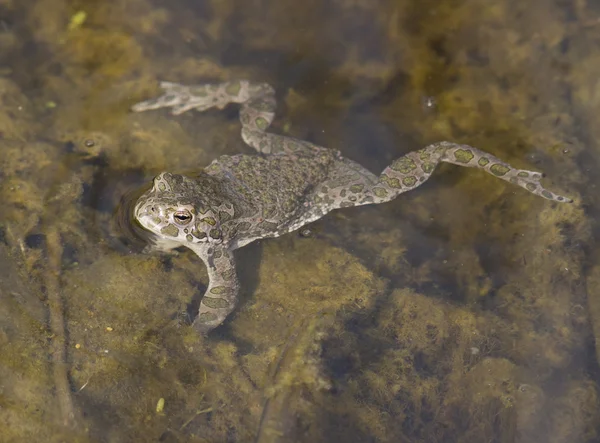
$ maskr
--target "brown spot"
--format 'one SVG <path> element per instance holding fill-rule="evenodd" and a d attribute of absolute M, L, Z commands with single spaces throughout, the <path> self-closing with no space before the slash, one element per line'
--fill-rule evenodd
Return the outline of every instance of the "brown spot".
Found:
<path fill-rule="evenodd" d="M 454 153 L 455 160 L 458 162 L 466 164 L 470 162 L 474 157 L 474 154 L 471 150 L 467 149 L 457 149 Z"/>
<path fill-rule="evenodd" d="M 166 235 L 173 237 L 177 237 L 179 233 L 179 229 L 175 226 L 171 224 L 169 224 L 161 229 L 161 234 Z"/>
<path fill-rule="evenodd" d="M 237 96 L 239 93 L 241 89 L 241 85 L 239 81 L 235 81 L 237 82 L 232 82 L 226 85 L 225 90 L 226 93 L 231 96 Z"/>
<path fill-rule="evenodd" d="M 388 192 L 386 189 L 379 187 L 375 187 L 374 189 L 373 187 L 373 192 L 377 197 L 382 198 L 386 198 L 388 194 Z"/>
<path fill-rule="evenodd" d="M 206 218 L 202 218 L 200 221 L 208 224 L 214 226 L 216 225 L 216 220 L 212 217 L 204 217 Z"/>
<path fill-rule="evenodd" d="M 250 229 L 251 227 L 251 223 L 247 222 L 242 222 L 237 225 L 237 230 L 240 232 L 246 231 Z"/>
<path fill-rule="evenodd" d="M 509 172 L 510 168 L 502 164 L 495 164 L 490 167 L 490 172 L 495 175 L 498 176 L 503 176 L 507 173 Z"/>
<path fill-rule="evenodd" d="M 276 231 L 278 227 L 278 225 L 277 223 L 269 222 L 265 220 L 261 222 L 256 226 L 260 229 L 264 231 Z"/>
<path fill-rule="evenodd" d="M 428 162 L 426 162 L 421 165 L 421 169 L 427 174 L 431 174 L 435 168 L 435 164 Z"/>
<path fill-rule="evenodd" d="M 400 189 L 402 186 L 400 180 L 397 178 L 389 178 L 387 183 L 390 187 Z"/>
<path fill-rule="evenodd" d="M 415 176 L 408 176 L 403 178 L 402 182 L 405 186 L 410 187 L 414 186 L 416 184 L 417 180 Z"/>
<path fill-rule="evenodd" d="M 219 214 L 219 218 L 221 223 L 224 223 L 230 220 L 232 217 L 229 213 L 224 211 L 220 211 Z"/>
<path fill-rule="evenodd" d="M 193 230 L 192 233 L 194 236 L 200 240 L 201 240 L 207 237 L 207 234 L 203 231 L 197 230 Z"/>
<path fill-rule="evenodd" d="M 216 321 L 218 319 L 217 315 L 211 312 L 205 312 L 198 315 L 197 321 L 203 323 L 208 323 Z"/>
<path fill-rule="evenodd" d="M 201 303 L 210 308 L 215 309 L 219 309 L 228 308 L 231 306 L 230 305 L 227 300 L 226 300 L 222 298 L 215 298 L 204 296 Z"/>
<path fill-rule="evenodd" d="M 405 174 L 410 172 L 417 168 L 417 166 L 413 159 L 405 156 L 400 158 L 393 162 L 390 167 L 391 169 Z"/>

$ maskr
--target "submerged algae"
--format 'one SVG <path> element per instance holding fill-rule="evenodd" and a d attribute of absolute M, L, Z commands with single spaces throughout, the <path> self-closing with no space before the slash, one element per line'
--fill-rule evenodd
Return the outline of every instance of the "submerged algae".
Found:
<path fill-rule="evenodd" d="M 4 132 L 0 199 L 5 202 L 2 235 L 15 251 L 26 250 L 25 270 L 36 270 L 43 256 L 32 238 L 44 210 L 45 189 L 70 198 L 63 224 L 65 248 L 65 268 L 61 275 L 69 331 L 68 360 L 76 407 L 86 412 L 89 435 L 97 439 L 139 441 L 158 438 L 201 441 L 252 440 L 258 428 L 265 400 L 277 379 L 270 370 L 282 355 L 303 347 L 288 341 L 297 327 L 324 309 L 331 311 L 334 325 L 319 339 L 312 363 L 334 387 L 329 391 L 312 390 L 310 381 L 292 370 L 278 394 L 309 432 L 297 432 L 298 441 L 366 441 L 498 440 L 591 441 L 596 438 L 598 410 L 597 388 L 586 371 L 590 364 L 585 354 L 589 337 L 585 295 L 580 280 L 585 271 L 579 245 L 593 243 L 581 206 L 553 208 L 507 189 L 478 173 L 443 170 L 418 193 L 386 207 L 362 209 L 317 223 L 316 238 L 264 242 L 260 267 L 256 270 L 257 247 L 241 254 L 246 292 L 242 308 L 220 334 L 205 340 L 193 335 L 180 316 L 191 296 L 207 281 L 201 265 L 187 254 L 172 258 L 122 256 L 107 248 L 108 239 L 90 234 L 90 219 L 107 224 L 109 215 L 82 205 L 77 193 L 59 191 L 65 175 L 53 176 L 51 164 L 62 161 L 63 143 L 72 142 L 77 153 L 84 153 L 81 190 L 95 192 L 108 168 L 114 178 L 132 169 L 184 168 L 206 164 L 217 154 L 238 152 L 238 120 L 211 116 L 184 121 L 195 133 L 162 116 L 125 117 L 125 108 L 158 76 L 190 81 L 251 73 L 257 78 L 275 76 L 304 100 L 287 100 L 294 133 L 343 150 L 365 164 L 388 160 L 405 151 L 396 132 L 406 133 L 411 145 L 450 138 L 489 148 L 522 165 L 533 164 L 568 183 L 585 181 L 574 161 L 585 145 L 577 136 L 582 115 L 594 110 L 594 86 L 574 86 L 579 115 L 575 118 L 567 100 L 575 83 L 597 71 L 592 54 L 581 60 L 567 48 L 573 41 L 558 5 L 539 0 L 524 8 L 506 0 L 491 6 L 485 2 L 343 2 L 293 4 L 284 2 L 267 10 L 216 0 L 199 16 L 183 3 L 156 11 L 144 0 L 84 5 L 89 19 L 69 36 L 66 32 L 69 18 L 86 3 L 41 0 L 23 14 L 37 44 L 55 51 L 48 60 L 39 54 L 12 67 L 25 84 L 42 85 L 41 97 L 15 114 L 0 111 L 0 128 Z M 19 321 L 0 334 L 7 380 L 22 370 L 25 376 L 3 393 L 0 418 L 18 438 L 60 440 L 46 359 L 42 359 L 47 332 L 37 318 L 25 326 Z M 25 98 L 16 83 L 5 85 L 4 105 L 20 106 Z M 211 57 L 230 64 L 243 51 L 254 67 L 219 66 Z M 422 96 L 434 97 L 438 107 L 423 114 Z M 51 143 L 38 143 L 44 126 L 51 126 Z M 136 128 L 137 119 L 151 119 L 152 132 Z M 36 106 L 55 100 L 57 108 L 38 113 Z M 164 416 L 155 413 L 158 398 L 165 398 Z M 204 36 L 198 19 L 210 26 Z M 593 136 L 594 120 L 589 116 L 588 129 Z M 15 399 L 26 398 L 35 411 Z M 212 45 L 220 52 L 205 56 Z M 159 49 L 168 41 L 169 55 Z M 86 152 L 88 138 L 96 143 Z M 174 20 L 185 16 L 183 27 Z"/>
<path fill-rule="evenodd" d="M 322 374 L 320 358 L 321 350 L 321 340 L 326 334 L 322 331 L 332 320 L 330 314 L 320 313 L 314 317 L 300 322 L 287 340 L 280 359 L 276 362 L 271 377 L 273 382 L 266 390 L 266 396 L 256 440 L 257 443 L 282 442 L 299 440 L 298 434 L 307 434 L 299 422 L 300 416 L 305 423 L 313 422 L 317 412 L 309 398 L 315 396 L 321 390 L 330 388 L 330 384 Z"/>
<path fill-rule="evenodd" d="M 92 266 L 74 269 L 65 273 L 65 277 L 71 284 L 66 290 L 66 296 L 71 302 L 67 318 L 71 342 L 79 344 L 79 348 L 70 348 L 72 364 L 71 377 L 79 392 L 75 396 L 80 408 L 96 410 L 94 419 L 89 425 L 91 435 L 102 434 L 143 440 L 155 438 L 165 430 L 166 417 L 147 418 L 151 411 L 155 410 L 157 398 L 165 398 L 165 413 L 169 413 L 169 421 L 182 424 L 202 402 L 206 376 L 202 360 L 203 356 L 201 339 L 181 323 L 177 313 L 185 309 L 188 294 L 194 290 L 185 280 L 183 273 L 177 273 L 172 281 L 159 271 L 160 262 L 139 257 L 123 257 L 117 266 L 113 258 L 96 260 Z M 133 426 L 130 435 L 119 425 L 126 422 Z M 114 422 L 110 429 L 97 428 L 106 420 Z M 110 407 L 106 410 L 97 409 L 108 400 Z M 164 313 L 170 311 L 174 320 Z M 146 429 L 141 435 L 140 430 L 142 426 Z"/>

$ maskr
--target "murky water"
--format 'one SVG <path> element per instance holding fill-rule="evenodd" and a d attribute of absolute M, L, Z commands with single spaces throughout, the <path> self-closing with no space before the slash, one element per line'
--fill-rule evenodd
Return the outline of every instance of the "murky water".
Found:
<path fill-rule="evenodd" d="M 598 442 L 600 410 L 596 337 L 600 330 L 600 271 L 596 243 L 598 204 L 597 179 L 600 102 L 600 8 L 589 0 L 566 2 L 548 0 L 382 1 L 128 1 L 0 0 L 0 429 L 0 442 L 42 441 L 55 442 Z M 188 250 L 174 256 L 143 253 L 146 234 L 130 222 L 131 204 L 156 172 L 203 167 L 219 155 L 250 151 L 241 140 L 236 108 L 171 117 L 167 112 L 129 113 L 131 104 L 157 94 L 157 80 L 193 83 L 236 78 L 270 82 L 277 90 L 280 104 L 274 130 L 337 149 L 377 173 L 400 155 L 440 139 L 468 143 L 523 168 L 545 171 L 548 185 L 576 199 L 572 205 L 553 204 L 478 171 L 443 165 L 426 184 L 386 205 L 340 210 L 311 225 L 311 236 L 290 235 L 253 244 L 237 251 L 243 300 L 226 324 L 202 338 L 189 327 L 189 318 L 209 279 L 201 261 Z"/>

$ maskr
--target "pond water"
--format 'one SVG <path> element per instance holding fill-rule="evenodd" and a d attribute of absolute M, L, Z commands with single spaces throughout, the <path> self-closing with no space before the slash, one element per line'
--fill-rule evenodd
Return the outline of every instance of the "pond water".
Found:
<path fill-rule="evenodd" d="M 173 1 L 0 0 L 0 442 L 498 442 L 600 442 L 599 370 L 596 334 L 600 334 L 600 264 L 597 245 L 600 89 L 600 8 L 592 1 L 441 0 Z M 310 231 L 254 243 L 235 252 L 242 289 L 240 304 L 223 325 L 202 337 L 188 325 L 209 280 L 201 259 L 186 249 L 176 254 L 147 253 L 148 235 L 131 220 L 131 206 L 159 171 L 188 171 L 203 167 L 222 154 L 253 153 L 241 140 L 237 106 L 173 116 L 164 110 L 132 114 L 130 106 L 158 94 L 158 80 L 192 84 L 244 78 L 269 83 L 277 90 L 278 112 L 271 130 L 334 148 L 378 174 L 397 157 L 440 140 L 471 144 L 520 168 L 544 171 L 549 188 L 575 199 L 573 204 L 555 204 L 477 170 L 442 164 L 427 183 L 389 203 L 338 210 L 310 225 Z"/>

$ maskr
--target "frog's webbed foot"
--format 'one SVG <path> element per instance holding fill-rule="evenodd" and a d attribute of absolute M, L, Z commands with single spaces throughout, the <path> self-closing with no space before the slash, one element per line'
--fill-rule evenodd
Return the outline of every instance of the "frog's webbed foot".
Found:
<path fill-rule="evenodd" d="M 161 96 L 138 103 L 133 105 L 131 109 L 135 112 L 139 112 L 167 107 L 172 108 L 172 114 L 178 115 L 192 109 L 203 111 L 212 108 L 223 109 L 228 103 L 244 103 L 258 94 L 263 94 L 264 86 L 261 90 L 262 83 L 257 85 L 244 80 L 212 84 L 194 85 L 189 86 L 171 82 L 163 81 L 159 83 L 160 88 L 165 91 Z"/>
<path fill-rule="evenodd" d="M 201 312 L 198 316 L 193 322 L 192 325 L 197 332 L 202 335 L 206 335 L 213 329 L 220 325 L 220 323 L 216 323 L 216 321 L 210 321 L 206 319 L 211 318 L 211 313 L 205 312 Z"/>
<path fill-rule="evenodd" d="M 161 96 L 138 103 L 133 105 L 131 109 L 135 112 L 139 112 L 167 107 L 172 108 L 171 114 L 178 115 L 192 109 L 203 111 L 213 107 L 220 109 L 224 108 L 230 101 L 226 95 L 221 93 L 221 88 L 217 85 L 213 85 L 187 86 L 171 82 L 160 82 L 159 87 L 165 91 Z"/>
<path fill-rule="evenodd" d="M 426 159 L 430 154 L 432 158 L 437 153 L 444 152 L 438 160 L 462 166 L 479 168 L 496 177 L 521 187 L 534 194 L 549 200 L 565 203 L 574 202 L 569 198 L 552 192 L 545 188 L 540 181 L 545 175 L 537 171 L 518 169 L 496 157 L 490 154 L 467 145 L 462 145 L 446 142 L 441 142 L 419 151 Z M 426 164 L 426 160 L 421 163 Z"/>
<path fill-rule="evenodd" d="M 544 198 L 564 203 L 573 203 L 572 199 L 555 193 L 545 188 L 539 181 L 546 175 L 537 171 L 516 169 L 509 166 L 511 169 L 508 181 L 524 188 L 533 194 L 538 195 Z"/>
<path fill-rule="evenodd" d="M 215 286 L 211 280 L 208 288 L 201 301 L 198 315 L 191 325 L 201 334 L 206 334 L 223 323 L 227 316 L 232 312 L 236 305 L 239 288 L 236 281 L 234 286 L 230 281 L 228 286 Z"/>

